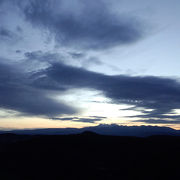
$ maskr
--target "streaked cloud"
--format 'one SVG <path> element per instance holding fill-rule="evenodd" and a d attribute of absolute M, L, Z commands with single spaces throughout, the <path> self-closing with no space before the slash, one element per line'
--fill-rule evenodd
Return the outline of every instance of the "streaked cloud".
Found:
<path fill-rule="evenodd" d="M 100 122 L 102 120 L 106 119 L 106 117 L 98 116 L 89 116 L 87 117 L 68 117 L 56 118 L 52 118 L 52 120 L 68 121 L 83 122 L 87 123 L 91 123 Z"/>

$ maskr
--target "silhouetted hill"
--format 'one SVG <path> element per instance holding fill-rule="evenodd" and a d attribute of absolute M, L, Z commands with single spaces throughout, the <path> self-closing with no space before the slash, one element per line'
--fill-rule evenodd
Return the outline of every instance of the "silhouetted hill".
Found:
<path fill-rule="evenodd" d="M 4 134 L 0 135 L 0 157 L 1 161 L 0 166 L 0 175 L 3 180 L 46 180 L 53 179 L 51 180 L 84 179 L 104 179 L 123 179 L 128 180 L 137 179 L 142 180 L 167 179 L 172 180 L 180 179 L 179 169 L 180 155 L 180 136 L 152 136 L 144 138 L 140 137 L 131 137 L 99 135 L 95 133 L 87 131 L 83 133 L 74 135 L 22 135 Z M 7 136 L 7 142 L 5 140 Z"/>
<path fill-rule="evenodd" d="M 114 124 L 110 125 L 102 125 L 104 124 L 92 127 L 87 127 L 78 129 L 74 128 L 63 128 L 41 129 L 23 130 L 3 131 L 0 132 L 3 133 L 9 133 L 20 134 L 39 135 L 60 135 L 77 134 L 81 133 L 85 131 L 90 131 L 98 134 L 105 135 L 124 136 L 130 136 L 145 137 L 155 135 L 171 135 L 180 136 L 180 131 L 168 127 L 150 126 L 119 126 Z"/>
<path fill-rule="evenodd" d="M 97 136 L 98 134 L 94 132 L 90 131 L 85 131 L 80 134 L 78 135 L 89 136 Z"/>

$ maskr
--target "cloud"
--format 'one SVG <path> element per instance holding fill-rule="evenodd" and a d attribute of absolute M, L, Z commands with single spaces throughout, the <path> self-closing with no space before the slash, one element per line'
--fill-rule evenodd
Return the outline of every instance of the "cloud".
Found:
<path fill-rule="evenodd" d="M 12 37 L 12 33 L 8 30 L 1 27 L 0 30 L 0 36 L 2 36 L 10 38 Z"/>
<path fill-rule="evenodd" d="M 29 115 L 42 116 L 54 116 L 62 114 L 72 114 L 76 112 L 75 108 L 70 107 L 63 103 L 61 103 L 49 97 L 52 96 L 51 92 L 44 91 L 43 89 L 38 89 L 34 86 L 31 85 L 31 79 L 29 78 L 29 74 L 22 71 L 22 69 L 21 69 L 16 66 L 4 63 L 2 63 L 4 59 L 1 59 L 0 68 L 0 107 L 4 109 L 14 110 L 20 113 L 20 115 L 24 115 L 31 116 Z"/>
<path fill-rule="evenodd" d="M 5 42 L 6 44 L 10 45 L 12 44 L 13 45 L 23 39 L 22 38 L 20 35 L 21 34 L 16 33 L 15 31 L 11 30 L 10 29 L 3 26 L 0 26 L 0 44 L 3 44 L 3 46 Z"/>
<path fill-rule="evenodd" d="M 106 75 L 89 71 L 82 68 L 75 67 L 55 62 L 50 65 L 49 68 L 45 69 L 38 73 L 40 77 L 35 80 L 34 83 L 38 84 L 42 82 L 46 83 L 42 87 L 48 86 L 49 82 L 55 82 L 58 86 L 55 88 L 73 89 L 86 88 L 98 90 L 102 92 L 105 96 L 111 99 L 113 103 L 122 104 L 126 104 L 133 105 L 135 110 L 143 109 L 139 110 L 145 115 L 140 115 L 135 117 L 148 118 L 162 118 L 165 114 L 168 118 L 173 118 L 172 113 L 171 115 L 166 115 L 167 114 L 171 113 L 175 109 L 180 109 L 180 84 L 177 80 L 169 78 L 165 78 L 152 76 L 144 76 L 146 77 L 138 76 L 134 77 L 121 75 L 113 76 Z M 41 79 L 46 79 L 46 81 L 44 80 Z M 148 110 L 151 109 L 151 111 Z"/>
<path fill-rule="evenodd" d="M 175 123 L 179 121 L 179 117 L 176 113 L 172 114 L 174 109 L 180 109 L 180 83 L 175 79 L 150 76 L 134 76 L 120 75 L 112 76 L 94 72 L 81 68 L 68 65 L 66 55 L 70 56 L 74 59 L 85 59 L 81 61 L 83 68 L 93 64 L 100 65 L 103 63 L 97 58 L 90 57 L 85 50 L 90 49 L 96 50 L 112 48 L 121 45 L 125 45 L 133 43 L 144 37 L 144 31 L 141 22 L 131 17 L 119 16 L 113 12 L 103 0 L 96 1 L 68 0 L 35 0 L 21 1 L 17 0 L 12 3 L 18 2 L 20 10 L 22 10 L 27 22 L 23 22 L 24 27 L 28 21 L 35 27 L 40 28 L 41 32 L 49 30 L 61 47 L 74 47 L 67 52 L 73 52 L 62 56 L 58 54 L 46 53 L 39 51 L 25 53 L 25 59 L 21 60 L 17 63 L 13 64 L 0 58 L 0 107 L 17 111 L 22 114 L 33 115 L 41 115 L 55 118 L 62 114 L 73 114 L 76 109 L 54 99 L 54 92 L 61 93 L 73 89 L 79 89 L 86 88 L 101 91 L 107 97 L 111 99 L 113 103 L 122 104 L 128 104 L 134 106 L 133 110 L 142 112 L 142 114 L 134 117 L 146 120 L 156 119 L 160 122 L 163 118 L 165 123 L 170 121 Z M 14 42 L 16 43 L 17 37 L 22 32 L 22 28 L 16 25 L 16 31 L 1 25 L 0 28 L 0 40 Z M 19 18 L 19 11 L 15 8 L 12 9 L 17 12 L 12 14 L 18 16 L 13 19 Z M 93 118 L 86 118 L 81 121 L 88 121 Z M 12 1 L 8 1 L 6 9 Z M 0 0 L 0 4 L 7 1 Z M 20 49 L 15 52 L 20 54 Z M 81 49 L 76 52 L 75 48 Z"/>
<path fill-rule="evenodd" d="M 88 57 L 85 53 L 81 53 L 77 52 L 78 53 L 74 52 L 70 52 L 69 54 L 73 61 L 78 63 L 81 67 L 86 68 L 86 69 L 90 67 L 90 66 L 97 65 L 102 66 L 100 65 L 105 65 L 105 63 L 104 63 L 98 58 L 94 56 L 90 56 Z"/>
<path fill-rule="evenodd" d="M 144 31 L 142 27 L 142 23 L 136 19 L 131 17 L 119 16 L 113 12 L 105 2 L 101 0 L 97 1 L 94 0 L 90 1 L 83 1 L 79 0 L 75 1 L 71 0 L 67 2 L 68 1 L 62 0 L 32 0 L 28 1 L 19 3 L 22 11 L 24 12 L 25 18 L 35 26 L 41 28 L 41 30 L 46 30 L 50 31 L 55 38 L 56 42 L 63 46 L 84 49 L 92 49 L 94 50 L 111 48 L 116 46 L 133 43 L 140 39 L 144 36 Z"/>
<path fill-rule="evenodd" d="M 86 55 L 83 53 L 73 52 L 68 53 L 71 55 L 73 59 L 77 59 L 84 58 Z"/>
<path fill-rule="evenodd" d="M 84 118 L 78 117 L 70 117 L 56 118 L 52 118 L 52 120 L 56 120 L 67 121 L 72 121 L 79 122 L 90 123 L 94 123 L 102 120 L 106 118 L 107 117 L 95 116 L 91 116 L 87 117 L 82 117 Z"/>
<path fill-rule="evenodd" d="M 21 50 L 16 50 L 16 53 L 19 54 L 21 53 Z"/>
<path fill-rule="evenodd" d="M 133 118 L 135 117 L 141 120 L 149 120 L 153 119 L 162 120 L 166 123 L 179 121 L 179 115 L 173 112 L 176 109 L 180 109 L 180 83 L 175 79 L 150 76 L 138 76 L 116 75 L 112 76 L 94 72 L 81 68 L 64 64 L 65 60 L 55 54 L 39 52 L 33 53 L 26 53 L 26 59 L 24 60 L 25 66 L 29 66 L 28 63 L 32 63 L 34 59 L 39 63 L 45 62 L 46 66 L 41 67 L 34 71 L 29 71 L 23 70 L 19 70 L 17 65 L 14 66 L 1 63 L 0 80 L 1 84 L 0 88 L 1 92 L 1 99 L 0 106 L 3 108 L 16 110 L 22 113 L 26 113 L 36 115 L 43 115 L 56 118 L 62 114 L 70 114 L 76 112 L 73 108 L 68 106 L 63 103 L 58 102 L 49 97 L 54 96 L 54 92 L 60 93 L 75 89 L 91 89 L 99 91 L 111 100 L 112 103 L 133 105 L 134 106 L 127 110 L 141 111 L 142 115 L 129 116 Z M 103 119 L 98 117 L 79 119 L 81 121 L 87 122 L 93 119 Z M 30 97 L 37 97 L 35 98 L 28 98 Z"/>
<path fill-rule="evenodd" d="M 155 119 L 150 119 L 146 120 L 142 120 L 132 121 L 135 122 L 141 122 L 149 124 L 180 124 L 180 120 L 161 120 L 157 119 L 159 120 Z"/>
<path fill-rule="evenodd" d="M 100 65 L 98 66 L 102 65 L 106 64 L 101 61 L 96 57 L 89 57 L 88 59 L 84 59 L 81 61 L 82 67 L 87 68 L 90 66 L 95 65 Z"/>
<path fill-rule="evenodd" d="M 16 36 L 14 33 L 7 29 L 3 27 L 0 27 L 0 38 L 1 42 L 3 40 L 11 40 L 17 37 Z"/>

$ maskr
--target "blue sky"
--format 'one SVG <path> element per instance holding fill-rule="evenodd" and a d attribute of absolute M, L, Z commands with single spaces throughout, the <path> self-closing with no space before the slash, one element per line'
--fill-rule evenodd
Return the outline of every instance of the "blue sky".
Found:
<path fill-rule="evenodd" d="M 0 111 L 0 129 L 59 127 L 80 127 L 114 123 L 124 125 L 152 125 L 167 126 L 180 129 L 180 86 L 179 79 L 180 55 L 179 51 L 180 43 L 179 32 L 180 2 L 176 0 L 151 0 L 147 1 L 139 0 L 101 0 L 97 1 L 69 0 L 31 0 L 27 1 L 13 0 L 0 0 Z"/>

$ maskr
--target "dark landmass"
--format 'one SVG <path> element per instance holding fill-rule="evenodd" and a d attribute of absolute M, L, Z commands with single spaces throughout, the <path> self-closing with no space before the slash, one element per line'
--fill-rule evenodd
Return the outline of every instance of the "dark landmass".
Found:
<path fill-rule="evenodd" d="M 90 131 L 86 131 L 82 133 L 74 135 L 29 135 L 7 134 L 0 134 L 0 157 L 1 161 L 0 166 L 0 176 L 2 180 L 65 180 L 69 179 L 74 180 L 85 179 L 104 179 L 112 180 L 111 179 L 133 180 L 136 179 L 150 180 L 159 179 L 157 180 L 166 179 L 173 180 L 180 179 L 179 167 L 180 157 L 180 136 L 160 136 L 138 137 L 114 136 L 100 135 Z"/>
<path fill-rule="evenodd" d="M 21 134 L 30 135 L 61 135 L 76 134 L 81 133 L 85 131 L 89 131 L 103 135 L 123 136 L 128 136 L 145 137 L 155 135 L 167 135 L 180 136 L 180 130 L 176 130 L 168 127 L 152 126 L 119 126 L 115 124 L 108 125 L 102 124 L 97 126 L 91 127 L 87 127 L 78 129 L 76 128 L 55 128 L 41 129 L 37 129 L 27 130 L 29 129 L 22 130 L 2 131 L 0 131 L 0 134 L 5 133 Z"/>

